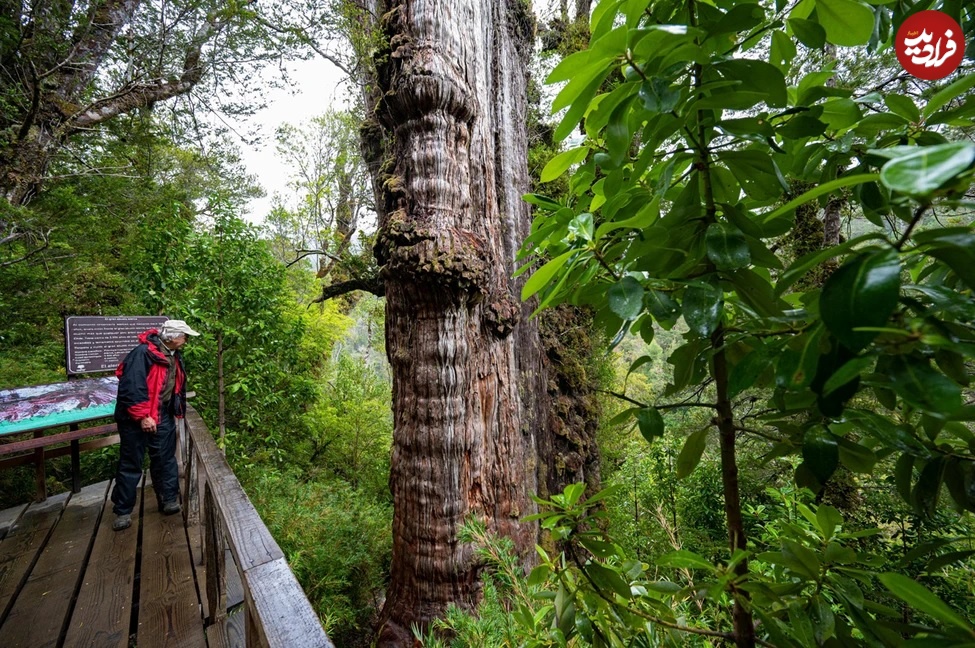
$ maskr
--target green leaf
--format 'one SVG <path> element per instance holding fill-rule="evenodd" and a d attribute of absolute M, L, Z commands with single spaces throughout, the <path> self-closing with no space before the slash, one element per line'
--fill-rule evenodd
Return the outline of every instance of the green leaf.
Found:
<path fill-rule="evenodd" d="M 822 391 L 823 396 L 828 395 L 857 377 L 864 370 L 875 362 L 875 358 L 871 356 L 864 356 L 851 359 L 838 369 L 826 382 Z"/>
<path fill-rule="evenodd" d="M 824 539 L 828 540 L 832 538 L 837 528 L 842 525 L 843 517 L 837 509 L 828 505 L 820 505 L 816 512 L 816 519 Z"/>
<path fill-rule="evenodd" d="M 816 12 L 819 22 L 824 27 L 828 42 L 841 46 L 855 46 L 867 44 L 872 36 L 875 20 L 873 10 L 868 4 L 854 0 L 816 0 Z"/>
<path fill-rule="evenodd" d="M 853 442 L 845 438 L 838 438 L 839 452 L 839 457 L 842 464 L 847 467 L 850 471 L 862 474 L 870 474 L 873 470 L 878 460 L 877 455 L 870 449 L 862 445 Z"/>
<path fill-rule="evenodd" d="M 671 88 L 666 80 L 655 77 L 644 82 L 639 91 L 639 95 L 646 110 L 652 113 L 668 113 L 674 110 L 680 99 L 680 90 Z"/>
<path fill-rule="evenodd" d="M 951 457 L 948 461 L 944 476 L 946 485 L 952 498 L 960 508 L 975 513 L 975 463 L 956 457 Z"/>
<path fill-rule="evenodd" d="M 689 285 L 684 291 L 683 306 L 683 312 L 684 318 L 691 330 L 704 339 L 709 337 L 717 327 L 723 312 L 723 293 L 720 288 L 713 284 L 702 282 L 696 282 Z"/>
<path fill-rule="evenodd" d="M 646 301 L 647 307 L 655 320 L 663 327 L 669 330 L 676 321 L 680 314 L 680 306 L 668 293 L 656 290 L 649 290 L 646 294 Z"/>
<path fill-rule="evenodd" d="M 932 367 L 928 359 L 899 355 L 893 358 L 890 368 L 890 376 L 893 388 L 902 399 L 909 404 L 938 418 L 945 418 L 962 406 L 962 391 L 959 385 Z"/>
<path fill-rule="evenodd" d="M 733 366 L 729 375 L 728 392 L 729 397 L 734 398 L 746 389 L 750 388 L 761 375 L 771 364 L 771 360 L 766 353 L 764 348 L 760 348 L 753 351 L 740 360 Z"/>
<path fill-rule="evenodd" d="M 901 156 L 889 161 L 882 167 L 880 179 L 890 189 L 912 196 L 925 197 L 953 180 L 962 173 L 969 170 L 975 160 L 975 143 L 965 141 L 918 148 L 915 152 Z"/>
<path fill-rule="evenodd" d="M 806 465 L 820 483 L 825 484 L 836 469 L 839 462 L 839 452 L 837 440 L 827 429 L 821 426 L 814 426 L 807 430 L 803 439 L 802 455 Z"/>
<path fill-rule="evenodd" d="M 542 183 L 550 182 L 558 178 L 573 165 L 578 164 L 584 161 L 588 155 L 590 150 L 588 146 L 581 146 L 562 152 L 555 156 L 546 164 L 541 173 L 540 179 Z"/>
<path fill-rule="evenodd" d="M 894 94 L 889 94 L 884 97 L 884 102 L 891 111 L 905 118 L 912 122 L 919 122 L 921 117 L 921 113 L 911 98 L 904 95 Z"/>
<path fill-rule="evenodd" d="M 707 229 L 705 238 L 708 257 L 718 270 L 731 270 L 747 266 L 752 261 L 747 240 L 744 234 L 734 226 L 727 223 L 713 223 Z"/>
<path fill-rule="evenodd" d="M 785 78 L 781 70 L 769 63 L 755 59 L 740 58 L 725 61 L 715 64 L 714 68 L 726 79 L 739 81 L 751 88 L 757 88 L 766 96 L 765 101 L 769 106 L 778 107 L 784 107 L 788 102 Z"/>
<path fill-rule="evenodd" d="M 767 152 L 755 150 L 744 150 L 740 151 L 720 151 L 716 154 L 720 160 L 736 177 L 746 194 L 758 200 L 769 200 L 779 197 L 785 189 L 779 179 L 780 175 L 777 170 L 771 157 Z"/>
<path fill-rule="evenodd" d="M 665 427 L 663 419 L 659 411 L 654 407 L 638 409 L 636 415 L 638 426 L 642 436 L 650 443 L 653 443 L 654 439 L 663 436 Z"/>
<path fill-rule="evenodd" d="M 826 30 L 819 23 L 809 20 L 797 18 L 792 18 L 786 21 L 796 38 L 804 45 L 812 49 L 819 49 L 823 48 L 826 42 Z"/>
<path fill-rule="evenodd" d="M 667 567 L 681 569 L 702 569 L 711 572 L 716 572 L 715 568 L 711 563 L 701 556 L 695 553 L 685 550 L 679 550 L 662 555 L 654 561 L 656 566 L 661 567 Z"/>
<path fill-rule="evenodd" d="M 607 594 L 612 592 L 626 599 L 631 598 L 631 592 L 630 587 L 618 572 L 603 566 L 599 563 L 591 562 L 583 568 L 600 590 Z"/>
<path fill-rule="evenodd" d="M 563 254 L 548 262 L 540 268 L 528 279 L 523 287 L 521 297 L 524 302 L 548 284 L 555 275 L 566 263 L 572 255 L 576 253 L 576 250 L 571 250 Z"/>
<path fill-rule="evenodd" d="M 822 196 L 833 192 L 838 189 L 878 180 L 880 178 L 879 174 L 862 174 L 851 176 L 845 176 L 817 186 L 782 206 L 762 216 L 763 222 L 769 222 L 782 215 L 791 211 L 804 204 Z"/>
<path fill-rule="evenodd" d="M 911 578 L 897 573 L 886 573 L 877 575 L 882 584 L 896 596 L 907 603 L 912 607 L 948 625 L 954 626 L 971 633 L 975 630 L 968 622 L 954 611 L 931 591 Z"/>
<path fill-rule="evenodd" d="M 846 263 L 833 273 L 824 285 L 819 301 L 822 320 L 833 335 L 845 346 L 853 352 L 857 352 L 869 344 L 877 336 L 876 332 L 854 330 L 865 327 L 877 328 L 885 325 L 897 304 L 900 285 L 900 261 L 896 250 L 888 249 L 859 256 Z"/>
<path fill-rule="evenodd" d="M 783 73 L 787 73 L 791 68 L 791 64 L 797 54 L 797 49 L 794 41 L 787 36 L 784 32 L 776 30 L 772 34 L 772 41 L 770 53 L 770 62 L 780 69 Z M 825 30 L 823 34 L 825 39 Z"/>
<path fill-rule="evenodd" d="M 816 374 L 820 353 L 820 343 L 822 338 L 823 330 L 820 325 L 798 337 L 791 344 L 794 348 L 789 348 L 779 354 L 777 365 L 776 382 L 778 386 L 790 390 L 796 391 L 805 389 L 811 384 Z"/>
<path fill-rule="evenodd" d="M 689 435 L 677 459 L 677 468 L 676 473 L 678 479 L 683 479 L 692 473 L 699 463 L 703 455 L 706 445 L 709 428 L 706 427 Z"/>
<path fill-rule="evenodd" d="M 840 131 L 850 127 L 858 123 L 862 117 L 862 113 L 860 108 L 853 100 L 846 98 L 834 98 L 827 101 L 823 104 L 823 113 L 819 119 L 826 124 L 828 128 L 834 131 Z"/>
<path fill-rule="evenodd" d="M 633 320 L 642 313 L 643 305 L 644 288 L 636 279 L 630 276 L 626 276 L 620 281 L 611 286 L 608 292 L 608 303 L 611 310 L 624 320 Z"/>
<path fill-rule="evenodd" d="M 927 119 L 954 99 L 964 96 L 967 92 L 975 86 L 975 71 L 958 79 L 934 94 L 927 102 L 922 111 L 923 118 Z"/>

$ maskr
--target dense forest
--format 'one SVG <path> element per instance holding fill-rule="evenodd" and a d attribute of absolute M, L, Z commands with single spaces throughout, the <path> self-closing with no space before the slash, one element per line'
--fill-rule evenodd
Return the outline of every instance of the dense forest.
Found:
<path fill-rule="evenodd" d="M 203 333 L 184 349 L 194 407 L 203 415 L 337 646 L 975 646 L 975 66 L 975 6 L 961 0 L 581 0 L 533 7 L 527 0 L 318 0 L 261 4 L 202 0 L 0 1 L 0 389 L 63 381 L 65 316 L 167 314 Z M 274 143 L 292 181 L 256 223 L 244 216 L 261 187 L 239 161 L 249 137 L 234 126 L 261 106 L 261 83 L 287 84 L 287 61 L 326 58 L 346 74 L 348 105 L 278 129 Z M 896 45 L 905 20 L 934 9 L 958 23 L 943 60 L 951 74 L 925 80 L 902 68 Z M 33 473 L 19 468 L 0 473 L 0 510 L 33 496 Z M 117 448 L 83 455 L 84 478 L 96 482 L 113 476 Z M 67 489 L 69 466 L 58 459 L 48 465 L 49 491 Z"/>

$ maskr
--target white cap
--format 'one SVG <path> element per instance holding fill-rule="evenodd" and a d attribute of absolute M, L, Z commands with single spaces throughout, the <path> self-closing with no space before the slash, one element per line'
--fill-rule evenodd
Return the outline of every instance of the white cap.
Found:
<path fill-rule="evenodd" d="M 177 332 L 193 336 L 198 336 L 199 333 L 190 328 L 184 320 L 166 320 L 160 329 Z"/>

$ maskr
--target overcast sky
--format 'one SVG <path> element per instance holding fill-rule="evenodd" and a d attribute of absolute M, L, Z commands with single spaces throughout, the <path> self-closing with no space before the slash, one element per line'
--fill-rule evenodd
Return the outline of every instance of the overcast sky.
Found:
<path fill-rule="evenodd" d="M 250 119 L 250 125 L 259 129 L 262 136 L 262 143 L 258 145 L 241 145 L 242 158 L 249 173 L 255 175 L 266 192 L 266 197 L 251 201 L 247 218 L 253 222 L 260 222 L 270 209 L 274 192 L 285 192 L 288 175 L 288 169 L 276 154 L 274 134 L 276 128 L 284 123 L 298 125 L 324 113 L 331 106 L 339 107 L 343 100 L 343 93 L 339 85 L 341 74 L 331 63 L 317 57 L 307 61 L 297 61 L 290 66 L 294 83 L 289 89 L 270 89 L 266 98 L 268 106 Z"/>

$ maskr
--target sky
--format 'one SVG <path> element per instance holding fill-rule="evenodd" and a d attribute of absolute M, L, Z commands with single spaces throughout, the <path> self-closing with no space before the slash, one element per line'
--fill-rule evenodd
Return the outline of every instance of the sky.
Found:
<path fill-rule="evenodd" d="M 331 105 L 337 107 L 343 103 L 343 92 L 340 86 L 341 72 L 329 62 L 318 57 L 305 61 L 296 61 L 289 65 L 293 83 L 289 88 L 270 89 L 266 98 L 267 106 L 250 118 L 247 126 L 257 128 L 262 136 L 260 145 L 241 145 L 241 156 L 249 173 L 255 176 L 266 192 L 266 196 L 250 201 L 247 219 L 253 222 L 261 222 L 271 206 L 274 193 L 287 191 L 288 169 L 276 154 L 274 134 L 277 127 L 284 123 L 298 125 L 324 113 Z"/>

